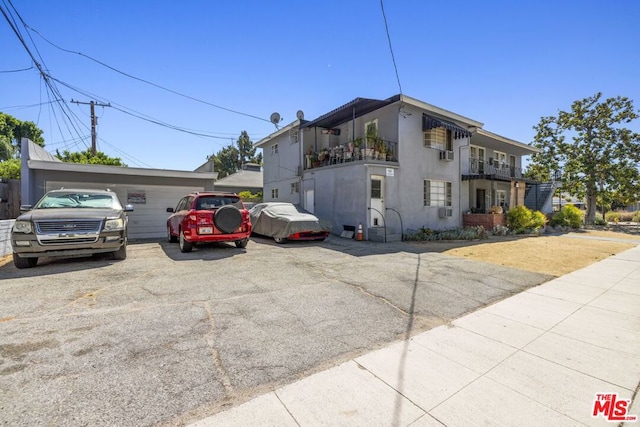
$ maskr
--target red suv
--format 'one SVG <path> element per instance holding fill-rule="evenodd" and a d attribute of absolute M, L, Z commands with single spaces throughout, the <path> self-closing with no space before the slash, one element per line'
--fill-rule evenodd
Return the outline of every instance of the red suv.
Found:
<path fill-rule="evenodd" d="M 172 214 L 167 221 L 167 233 L 169 242 L 179 241 L 181 252 L 190 252 L 196 243 L 220 242 L 234 242 L 237 248 L 246 248 L 251 231 L 251 225 L 248 211 L 245 208 L 239 196 L 233 193 L 215 192 L 190 193 L 181 199 L 175 209 L 167 208 Z"/>

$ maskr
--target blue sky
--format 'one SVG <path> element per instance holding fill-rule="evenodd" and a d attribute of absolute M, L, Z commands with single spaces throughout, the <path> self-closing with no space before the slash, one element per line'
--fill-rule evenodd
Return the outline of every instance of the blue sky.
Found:
<path fill-rule="evenodd" d="M 70 104 L 70 100 L 110 102 L 115 107 L 98 107 L 98 149 L 132 166 L 192 170 L 206 161 L 206 156 L 233 142 L 244 129 L 255 143 L 276 129 L 268 120 L 272 112 L 279 112 L 285 125 L 295 119 L 296 110 L 303 110 L 307 119 L 313 119 L 357 97 L 384 99 L 400 92 L 390 53 L 380 1 L 190 1 L 0 0 L 3 10 L 16 10 L 30 29 L 17 25 L 31 51 L 40 56 L 68 108 L 70 122 L 48 92 L 37 70 L 7 72 L 32 67 L 32 61 L 4 17 L 0 16 L 0 110 L 22 120 L 34 121 L 43 131 L 47 150 L 85 151 L 90 145 L 89 106 Z M 571 102 L 603 91 L 604 96 L 628 96 L 640 109 L 640 2 L 635 0 L 601 1 L 541 1 L 385 0 L 384 6 L 403 93 L 484 123 L 487 130 L 527 143 L 533 139 L 533 127 L 542 117 L 570 107 Z M 77 54 L 64 52 L 48 43 L 43 37 L 61 48 L 87 55 L 128 74 L 207 103 L 197 102 L 124 76 Z M 118 109 L 184 129 L 215 136 L 202 137 L 156 125 L 122 112 Z M 637 122 L 630 127 L 640 132 Z"/>

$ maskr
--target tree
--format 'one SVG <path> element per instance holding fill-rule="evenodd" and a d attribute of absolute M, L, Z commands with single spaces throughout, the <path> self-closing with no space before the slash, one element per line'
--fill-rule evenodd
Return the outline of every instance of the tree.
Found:
<path fill-rule="evenodd" d="M 0 112 L 0 161 L 5 161 L 14 158 L 18 158 L 20 154 L 21 140 L 24 136 L 40 146 L 44 146 L 44 139 L 42 136 L 43 131 L 37 127 L 35 123 L 28 121 L 21 121 L 10 115 Z"/>
<path fill-rule="evenodd" d="M 634 110 L 633 101 L 619 96 L 601 101 L 602 93 L 573 102 L 569 112 L 559 111 L 557 116 L 542 117 L 540 121 L 534 128 L 537 132 L 533 144 L 542 151 L 532 156 L 532 171 L 538 173 L 544 172 L 548 177 L 551 171 L 562 170 L 563 189 L 571 194 L 587 198 L 586 224 L 593 224 L 595 220 L 597 198 L 600 193 L 608 192 L 621 194 L 628 198 L 637 200 L 640 195 L 638 165 L 640 161 L 640 135 L 620 125 L 631 122 L 639 117 L 638 112 Z"/>
<path fill-rule="evenodd" d="M 262 164 L 262 153 L 256 154 L 257 149 L 253 147 L 253 143 L 250 139 L 247 131 L 242 131 L 235 144 L 231 144 L 221 149 L 218 153 L 207 157 L 208 160 L 214 159 L 214 169 L 218 174 L 218 178 L 222 178 L 236 172 L 241 169 L 243 164 L 250 163 Z"/>
<path fill-rule="evenodd" d="M 20 159 L 21 139 L 25 136 L 40 146 L 44 146 L 44 140 L 42 136 L 43 131 L 36 126 L 35 123 L 28 121 L 21 121 L 10 115 L 0 112 L 0 177 L 12 179 L 20 179 Z"/>
<path fill-rule="evenodd" d="M 10 179 L 20 179 L 21 163 L 20 159 L 13 158 L 8 160 L 0 162 L 0 177 Z"/>
<path fill-rule="evenodd" d="M 61 155 L 57 149 L 56 152 L 56 157 L 64 162 L 86 164 L 94 164 L 118 166 L 127 167 L 120 158 L 113 158 L 106 155 L 105 153 L 98 151 L 94 154 L 89 149 L 83 152 L 69 152 L 68 150 L 64 150 Z"/>

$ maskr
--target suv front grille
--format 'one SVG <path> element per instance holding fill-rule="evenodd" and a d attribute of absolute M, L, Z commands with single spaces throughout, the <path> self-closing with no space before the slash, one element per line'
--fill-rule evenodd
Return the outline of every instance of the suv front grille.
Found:
<path fill-rule="evenodd" d="M 101 228 L 101 220 L 51 220 L 47 221 L 35 221 L 37 234 L 64 233 L 99 233 Z"/>

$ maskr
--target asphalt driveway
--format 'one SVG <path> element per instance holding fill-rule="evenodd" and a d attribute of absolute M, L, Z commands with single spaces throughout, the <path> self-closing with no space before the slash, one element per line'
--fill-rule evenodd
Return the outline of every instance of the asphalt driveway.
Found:
<path fill-rule="evenodd" d="M 278 245 L 267 239 L 254 238 L 244 250 L 224 243 L 197 248 L 190 254 L 181 254 L 176 243 L 144 242 L 130 244 L 128 260 L 118 262 L 92 258 L 46 261 L 34 269 L 16 270 L 11 263 L 0 268 L 0 423 L 8 425 L 182 425 L 244 401 L 252 397 L 410 335 L 446 323 L 476 309 L 548 280 L 548 276 L 452 257 L 432 251 L 433 245 L 358 242 L 332 237 L 325 242 Z"/>

